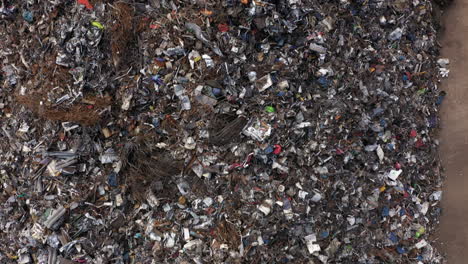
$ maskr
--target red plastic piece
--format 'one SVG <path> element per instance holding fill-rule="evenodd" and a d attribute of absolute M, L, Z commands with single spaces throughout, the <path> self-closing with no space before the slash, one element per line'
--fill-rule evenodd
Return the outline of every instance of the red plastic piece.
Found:
<path fill-rule="evenodd" d="M 273 154 L 277 155 L 281 153 L 282 149 L 282 148 L 281 146 L 276 144 L 275 146 L 274 144 L 274 149 Z"/>
<path fill-rule="evenodd" d="M 228 32 L 229 30 L 229 26 L 226 24 L 218 24 L 218 30 L 221 32 Z"/>
<path fill-rule="evenodd" d="M 88 0 L 77 0 L 78 4 L 85 5 L 86 8 L 89 9 L 93 9 L 93 7 L 89 2 Z"/>

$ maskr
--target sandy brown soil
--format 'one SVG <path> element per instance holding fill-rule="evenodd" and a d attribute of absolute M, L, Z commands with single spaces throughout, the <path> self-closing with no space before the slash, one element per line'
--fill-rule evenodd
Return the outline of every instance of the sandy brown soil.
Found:
<path fill-rule="evenodd" d="M 449 67 L 451 71 L 448 79 L 443 81 L 442 89 L 447 91 L 448 95 L 442 106 L 441 123 L 442 128 L 440 140 L 441 144 L 440 152 L 443 164 L 446 170 L 446 181 L 444 187 L 444 194 L 442 203 L 443 213 L 441 220 L 440 233 L 441 251 L 447 254 L 447 264 L 468 264 L 468 0 L 455 0 L 442 17 L 445 27 L 441 42 L 443 46 L 442 56 L 450 59 L 451 63 Z"/>

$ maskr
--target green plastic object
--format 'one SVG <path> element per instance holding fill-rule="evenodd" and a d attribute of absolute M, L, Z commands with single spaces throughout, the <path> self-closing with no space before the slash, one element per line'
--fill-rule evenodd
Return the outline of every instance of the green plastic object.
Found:
<path fill-rule="evenodd" d="M 266 106 L 265 109 L 266 112 L 270 113 L 274 113 L 275 112 L 275 108 L 272 106 Z"/>
<path fill-rule="evenodd" d="M 91 21 L 92 26 L 96 27 L 100 29 L 104 29 L 104 27 L 101 23 L 97 21 L 93 21 L 92 23 Z"/>

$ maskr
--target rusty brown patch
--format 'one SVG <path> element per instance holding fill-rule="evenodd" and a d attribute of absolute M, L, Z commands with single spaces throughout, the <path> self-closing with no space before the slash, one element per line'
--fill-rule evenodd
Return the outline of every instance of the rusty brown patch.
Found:
<path fill-rule="evenodd" d="M 239 233 L 236 229 L 235 225 L 225 220 L 221 220 L 217 225 L 214 232 L 217 239 L 223 243 L 227 244 L 230 248 L 231 249 L 237 249 L 240 243 L 240 237 Z"/>
<path fill-rule="evenodd" d="M 40 117 L 48 120 L 57 121 L 66 121 L 73 122 L 88 126 L 96 124 L 100 119 L 99 111 L 110 105 L 111 101 L 109 97 L 100 98 L 98 97 L 88 97 L 83 99 L 82 102 L 88 102 L 88 104 L 82 103 L 78 103 L 66 108 L 49 106 L 43 103 L 40 96 L 28 95 L 26 96 L 16 95 L 16 101 L 27 108 Z"/>
<path fill-rule="evenodd" d="M 111 28 L 111 49 L 113 62 L 115 67 L 117 68 L 124 63 L 124 56 L 129 49 L 128 45 L 134 37 L 134 30 L 133 23 L 134 11 L 131 6 L 126 3 L 122 2 L 117 2 L 114 6 L 112 13 L 112 18 L 114 19 L 114 23 Z"/>

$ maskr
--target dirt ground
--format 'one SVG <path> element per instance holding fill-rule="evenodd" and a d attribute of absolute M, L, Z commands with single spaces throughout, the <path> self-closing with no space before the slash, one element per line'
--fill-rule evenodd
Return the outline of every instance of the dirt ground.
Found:
<path fill-rule="evenodd" d="M 447 264 L 468 264 L 468 150 L 468 43 L 468 0 L 455 0 L 453 4 L 446 10 L 443 16 L 445 31 L 441 41 L 443 46 L 442 56 L 450 59 L 450 73 L 449 78 L 443 81 L 442 89 L 447 91 L 448 95 L 442 106 L 441 125 L 441 146 L 440 153 L 447 177 L 444 188 L 444 194 L 442 203 L 443 213 L 441 220 L 440 233 L 441 251 L 447 254 Z"/>

